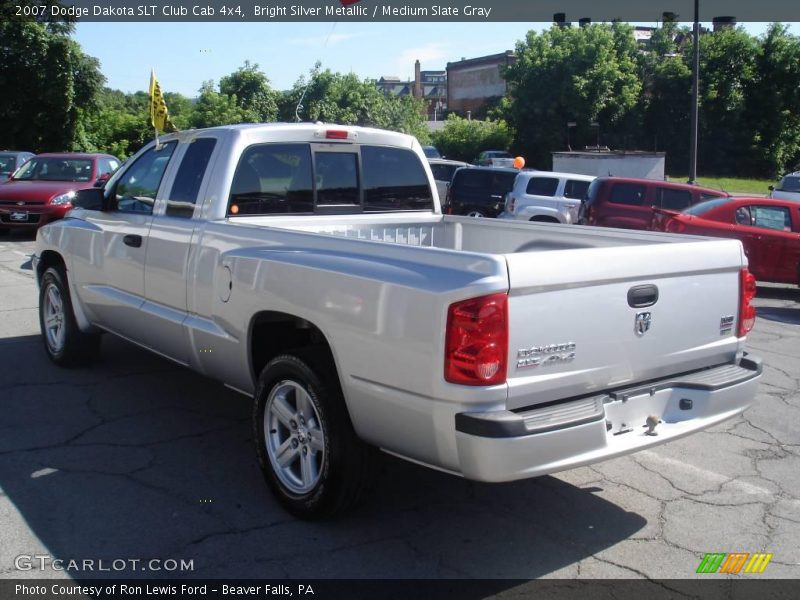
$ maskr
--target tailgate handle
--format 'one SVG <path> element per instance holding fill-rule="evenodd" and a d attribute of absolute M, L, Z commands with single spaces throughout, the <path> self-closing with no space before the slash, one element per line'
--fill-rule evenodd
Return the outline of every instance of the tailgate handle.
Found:
<path fill-rule="evenodd" d="M 635 286 L 629 289 L 627 296 L 627 300 L 630 307 L 635 308 L 639 308 L 651 306 L 657 302 L 659 295 L 657 286 L 652 284 L 648 284 L 646 285 Z"/>

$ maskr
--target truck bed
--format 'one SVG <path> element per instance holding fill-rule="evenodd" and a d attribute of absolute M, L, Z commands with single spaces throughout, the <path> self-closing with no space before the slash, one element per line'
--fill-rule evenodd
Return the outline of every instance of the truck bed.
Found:
<path fill-rule="evenodd" d="M 245 217 L 236 219 L 237 223 L 268 226 L 355 239 L 468 252 L 495 254 L 511 254 L 525 252 L 645 245 L 680 242 L 686 242 L 685 236 L 643 234 L 627 230 L 533 223 L 519 223 L 455 216 L 431 216 L 401 219 L 403 215 L 380 216 L 366 215 L 355 217 L 351 216 L 322 218 L 306 217 L 300 219 L 280 217 Z"/>

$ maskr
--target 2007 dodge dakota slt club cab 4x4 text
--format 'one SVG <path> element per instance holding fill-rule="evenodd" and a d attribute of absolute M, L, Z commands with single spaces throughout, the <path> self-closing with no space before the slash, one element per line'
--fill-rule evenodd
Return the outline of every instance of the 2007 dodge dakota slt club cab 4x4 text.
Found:
<path fill-rule="evenodd" d="M 101 332 L 112 332 L 254 397 L 253 426 L 258 458 L 268 484 L 286 509 L 307 519 L 333 514 L 351 503 L 370 476 L 368 466 L 374 448 L 477 481 L 501 482 L 542 475 L 629 453 L 700 430 L 737 415 L 754 399 L 761 362 L 743 352 L 744 339 L 756 316 L 750 303 L 756 288 L 739 242 L 553 224 L 513 223 L 442 215 L 434 181 L 419 143 L 411 136 L 373 129 L 316 124 L 234 125 L 172 134 L 142 149 L 100 189 L 81 191 L 69 216 L 39 230 L 34 262 L 40 289 L 40 318 L 45 350 L 58 365 L 76 365 L 97 353 Z"/>

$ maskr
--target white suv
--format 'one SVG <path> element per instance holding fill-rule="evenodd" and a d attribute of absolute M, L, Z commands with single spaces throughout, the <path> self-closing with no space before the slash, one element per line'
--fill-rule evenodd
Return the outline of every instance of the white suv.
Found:
<path fill-rule="evenodd" d="M 594 177 L 576 174 L 540 171 L 522 171 L 516 177 L 512 191 L 506 195 L 504 212 L 498 218 L 571 224 L 576 222 L 581 201 Z"/>

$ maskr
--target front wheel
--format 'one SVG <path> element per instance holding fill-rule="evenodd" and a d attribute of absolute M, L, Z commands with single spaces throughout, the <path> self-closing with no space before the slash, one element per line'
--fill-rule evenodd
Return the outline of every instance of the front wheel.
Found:
<path fill-rule="evenodd" d="M 55 266 L 47 269 L 43 275 L 40 283 L 39 306 L 39 314 L 40 326 L 46 353 L 51 360 L 60 366 L 78 366 L 90 363 L 98 354 L 101 340 L 100 335 L 82 332 L 77 325 L 67 284 L 67 276 L 63 267 Z"/>
<path fill-rule="evenodd" d="M 369 475 L 372 450 L 357 438 L 349 418 L 334 368 L 323 352 L 318 355 L 282 355 L 270 361 L 261 373 L 254 399 L 253 425 L 258 461 L 268 486 L 285 509 L 299 518 L 316 519 L 331 516 L 346 509 L 357 500 Z"/>
<path fill-rule="evenodd" d="M 486 216 L 481 212 L 477 210 L 473 210 L 473 211 L 468 212 L 466 216 L 478 218 L 482 218 Z"/>

